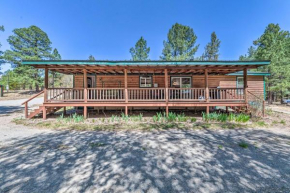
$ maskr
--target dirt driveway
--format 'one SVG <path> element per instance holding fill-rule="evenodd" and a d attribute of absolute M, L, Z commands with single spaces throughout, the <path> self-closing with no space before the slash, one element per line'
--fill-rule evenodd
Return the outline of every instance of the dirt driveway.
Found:
<path fill-rule="evenodd" d="M 282 130 L 260 129 L 215 130 L 211 129 L 193 130 L 184 130 L 172 129 L 161 131 L 144 132 L 140 131 L 119 131 L 115 132 L 97 131 L 86 132 L 74 131 L 59 131 L 36 129 L 29 128 L 11 123 L 11 119 L 21 115 L 13 113 L 6 116 L 0 116 L 0 192 L 146 192 L 290 192 L 290 133 L 288 128 Z M 243 148 L 238 145 L 243 141 L 247 144 L 249 148 Z"/>

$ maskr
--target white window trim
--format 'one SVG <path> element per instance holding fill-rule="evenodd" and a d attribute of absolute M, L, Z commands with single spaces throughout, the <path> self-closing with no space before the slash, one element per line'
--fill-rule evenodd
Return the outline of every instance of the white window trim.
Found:
<path fill-rule="evenodd" d="M 140 76 L 139 79 L 139 87 L 142 88 L 151 88 L 153 84 L 153 81 L 152 76 Z M 149 78 L 151 79 L 151 85 L 150 86 L 144 86 L 146 85 L 147 85 L 146 81 L 147 83 L 146 79 L 150 79 Z M 145 79 L 145 85 L 143 86 L 141 84 L 141 80 L 142 78 Z"/>
<path fill-rule="evenodd" d="M 175 78 L 181 78 L 179 79 L 186 78 L 190 78 L 190 88 L 192 88 L 192 77 L 190 76 L 171 76 L 170 79 L 170 84 L 172 88 L 172 79 Z M 182 80 L 180 80 L 181 86 L 182 84 Z"/>

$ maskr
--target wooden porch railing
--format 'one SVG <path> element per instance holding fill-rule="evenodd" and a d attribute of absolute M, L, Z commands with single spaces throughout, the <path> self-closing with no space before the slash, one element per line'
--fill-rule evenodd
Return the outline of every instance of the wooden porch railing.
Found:
<path fill-rule="evenodd" d="M 33 100 L 35 98 L 44 93 L 44 91 L 42 91 L 33 96 L 28 99 L 21 104 L 21 105 L 25 105 L 25 118 L 28 118 L 28 105 L 29 101 Z"/>
<path fill-rule="evenodd" d="M 201 101 L 205 100 L 205 89 L 203 88 L 169 88 L 169 101 Z"/>
<path fill-rule="evenodd" d="M 46 89 L 47 102 L 56 101 L 83 101 L 84 99 L 84 89 L 82 88 L 48 88 L 50 89 Z"/>
<path fill-rule="evenodd" d="M 100 102 L 113 101 L 124 102 L 126 101 L 125 90 L 124 88 L 86 88 L 88 89 L 80 88 L 50 88 L 45 90 L 45 96 L 46 102 L 50 102 L 83 101 L 87 101 L 91 102 L 96 101 Z M 132 102 L 161 101 L 166 101 L 166 88 L 127 88 L 128 96 L 128 102 Z M 206 88 L 168 88 L 168 101 L 173 102 L 188 101 L 206 101 Z M 208 101 L 245 101 L 245 90 L 242 88 L 209 88 L 209 92 Z M 87 96 L 87 100 L 85 100 L 85 96 Z"/>
<path fill-rule="evenodd" d="M 128 101 L 164 101 L 165 99 L 165 88 L 128 88 Z"/>
<path fill-rule="evenodd" d="M 240 100 L 245 100 L 244 89 L 245 88 L 209 88 L 209 100 L 215 101 L 222 100 L 235 100 L 233 101 Z"/>
<path fill-rule="evenodd" d="M 124 93 L 124 89 L 122 88 L 88 88 L 88 92 L 87 99 L 89 101 L 124 101 L 125 99 Z"/>

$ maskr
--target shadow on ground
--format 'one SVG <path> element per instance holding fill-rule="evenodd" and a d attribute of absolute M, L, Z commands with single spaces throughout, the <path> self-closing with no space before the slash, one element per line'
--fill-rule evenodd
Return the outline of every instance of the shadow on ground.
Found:
<path fill-rule="evenodd" d="M 18 106 L 0 106 L 0 115 L 5 115 L 20 111 L 21 111 L 25 108 L 24 107 Z M 0 102 L 1 104 L 1 100 Z"/>
<path fill-rule="evenodd" d="M 279 192 L 290 192 L 290 186 L 290 140 L 289 136 L 278 135 L 262 130 L 228 130 L 224 131 L 202 130 L 169 130 L 157 132 L 72 132 L 64 131 L 40 135 L 23 139 L 9 146 L 0 148 L 0 192 L 124 192 Z M 246 150 L 237 145 L 241 141 L 245 141 L 250 145 Z"/>

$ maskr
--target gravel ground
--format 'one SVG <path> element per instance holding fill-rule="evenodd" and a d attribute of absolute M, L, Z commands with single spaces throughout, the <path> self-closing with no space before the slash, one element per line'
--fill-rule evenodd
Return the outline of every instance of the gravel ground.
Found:
<path fill-rule="evenodd" d="M 12 113 L 0 113 L 0 192 L 120 192 L 267 192 L 290 192 L 290 128 L 282 128 L 222 130 L 205 129 L 199 130 L 180 130 L 174 129 L 148 132 L 136 131 L 120 131 L 116 132 L 96 131 L 85 132 L 75 131 L 61 131 L 32 128 L 11 123 L 11 119 L 24 115 L 17 112 Z M 243 148 L 238 145 L 242 140 L 248 144 L 248 148 Z M 1 103 L 0 111 L 5 106 Z"/>

